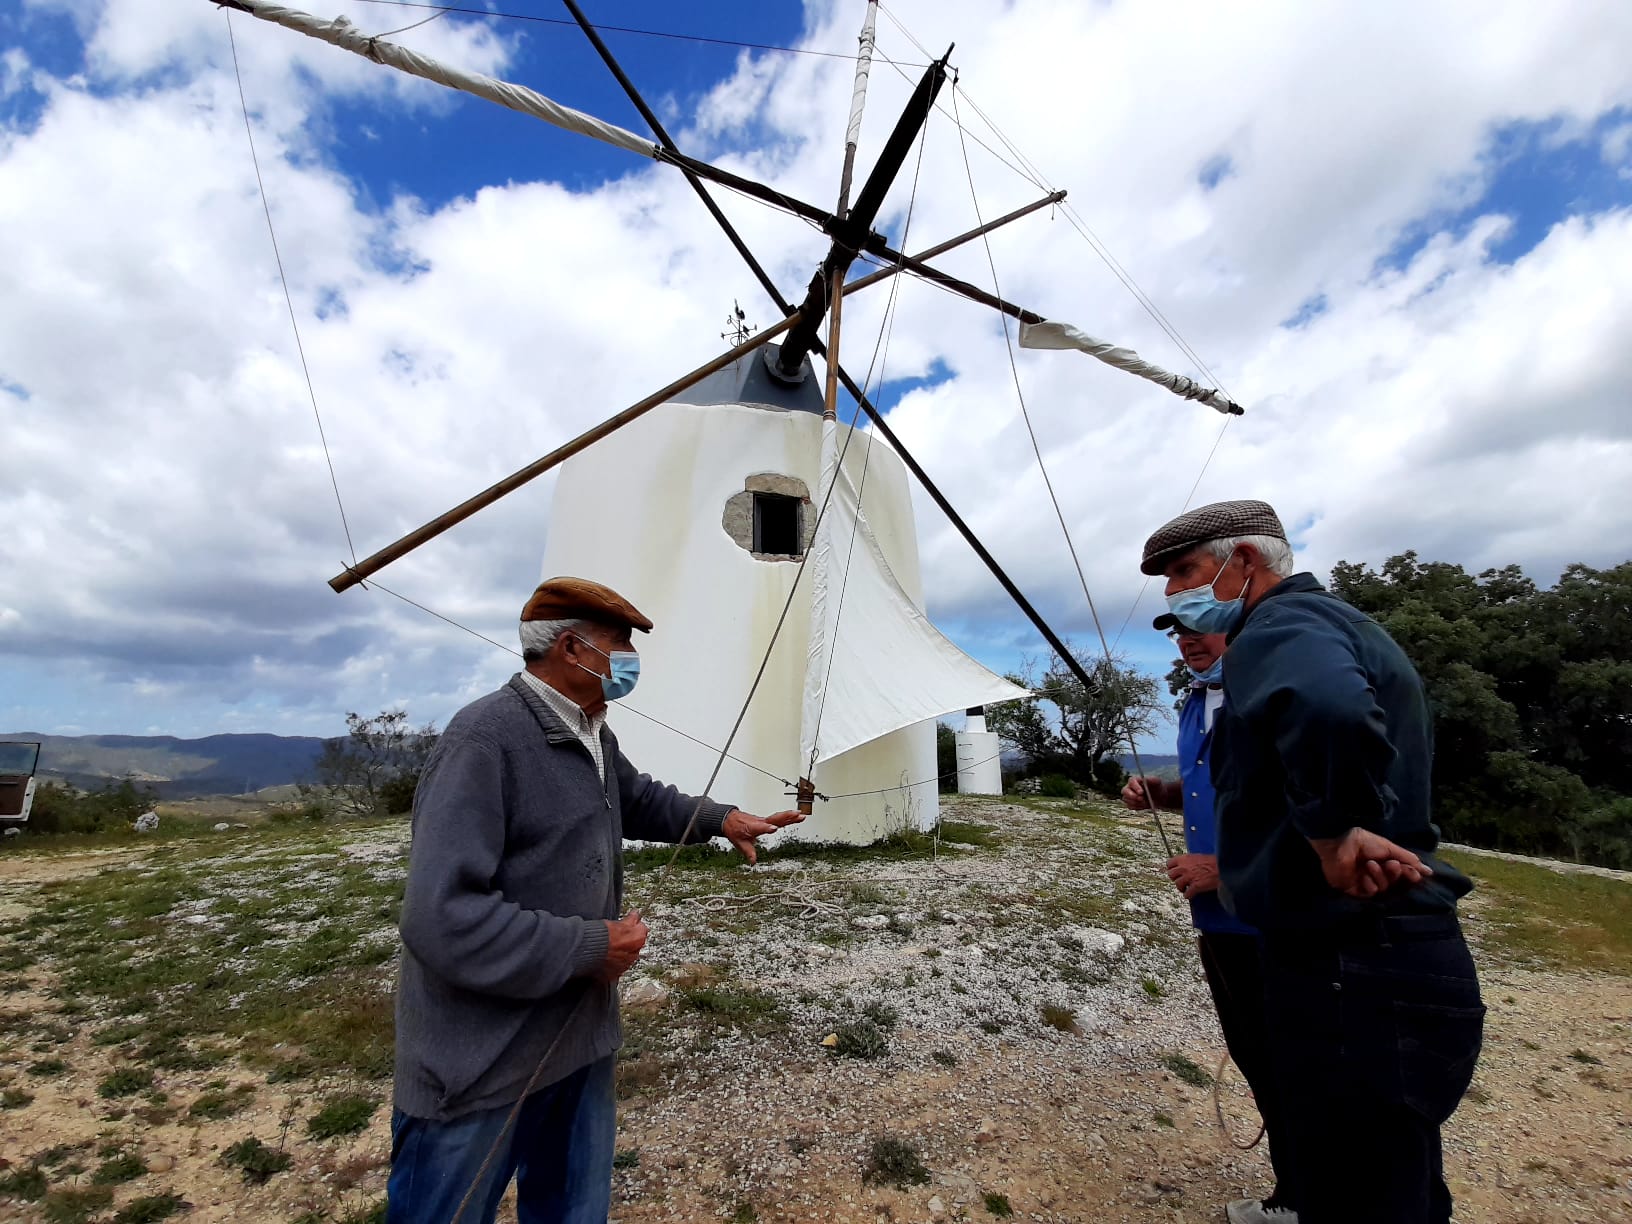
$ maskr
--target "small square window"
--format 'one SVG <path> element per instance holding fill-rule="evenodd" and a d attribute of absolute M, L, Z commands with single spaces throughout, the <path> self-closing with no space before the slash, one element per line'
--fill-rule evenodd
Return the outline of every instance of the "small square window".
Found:
<path fill-rule="evenodd" d="M 757 553 L 786 556 L 802 555 L 801 499 L 779 494 L 756 492 L 753 496 L 754 519 L 753 526 L 753 551 Z"/>

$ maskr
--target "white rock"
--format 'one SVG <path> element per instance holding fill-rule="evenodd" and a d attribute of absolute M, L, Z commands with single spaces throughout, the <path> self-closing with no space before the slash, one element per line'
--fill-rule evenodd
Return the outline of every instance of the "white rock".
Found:
<path fill-rule="evenodd" d="M 229 830 L 231 826 L 225 822 L 215 823 L 213 827 L 213 831 L 218 832 L 224 832 Z"/>
<path fill-rule="evenodd" d="M 149 811 L 137 817 L 134 823 L 135 832 L 142 833 L 150 832 L 157 829 L 159 825 L 159 815 L 154 811 Z"/>
<path fill-rule="evenodd" d="M 1122 935 L 1096 927 L 1076 927 L 1071 931 L 1081 942 L 1086 953 L 1106 959 L 1112 959 L 1121 954 L 1127 943 Z"/>
<path fill-rule="evenodd" d="M 860 929 L 869 930 L 878 930 L 889 926 L 890 919 L 883 915 L 864 915 L 852 919 L 852 925 Z"/>
<path fill-rule="evenodd" d="M 937 1218 L 943 1217 L 946 1213 L 946 1208 L 942 1200 L 938 1195 L 934 1195 L 929 1200 L 927 1207 L 932 1217 Z"/>
<path fill-rule="evenodd" d="M 20 828 L 14 827 L 9 827 L 4 830 L 3 835 L 8 838 L 19 837 L 23 831 Z"/>
<path fill-rule="evenodd" d="M 670 996 L 670 991 L 660 982 L 647 978 L 643 978 L 633 983 L 624 990 L 621 997 L 622 1004 L 629 1008 L 658 1007 L 664 1004 Z"/>

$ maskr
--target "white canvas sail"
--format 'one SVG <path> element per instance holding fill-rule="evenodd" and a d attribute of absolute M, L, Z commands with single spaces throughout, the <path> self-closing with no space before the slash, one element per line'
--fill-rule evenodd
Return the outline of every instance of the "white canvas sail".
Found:
<path fill-rule="evenodd" d="M 817 758 L 816 730 L 822 714 L 823 695 L 830 666 L 829 644 L 834 635 L 839 607 L 831 577 L 833 565 L 833 527 L 841 500 L 840 489 L 834 486 L 838 471 L 838 428 L 835 421 L 824 417 L 822 422 L 819 500 L 832 490 L 832 496 L 827 498 L 827 509 L 818 520 L 805 565 L 811 593 L 810 630 L 806 661 L 801 718 L 800 766 L 807 777 Z M 838 586 L 843 587 L 845 579 L 841 571 Z"/>
<path fill-rule="evenodd" d="M 896 578 L 860 506 L 868 441 L 858 434 L 846 456 L 817 537 L 828 535 L 828 555 L 812 594 L 811 636 L 802 716 L 801 761 L 820 764 L 893 731 L 968 707 L 1021 699 L 1028 693 L 967 656 L 933 625 Z"/>

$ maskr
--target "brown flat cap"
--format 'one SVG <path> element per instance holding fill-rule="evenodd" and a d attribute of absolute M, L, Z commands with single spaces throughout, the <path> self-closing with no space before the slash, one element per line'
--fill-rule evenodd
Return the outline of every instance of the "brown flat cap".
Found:
<path fill-rule="evenodd" d="M 562 576 L 548 579 L 537 587 L 523 608 L 520 619 L 525 621 L 583 619 L 650 632 L 654 624 L 629 602 L 611 588 L 583 578 Z"/>
<path fill-rule="evenodd" d="M 1140 572 L 1153 576 L 1160 575 L 1170 562 L 1196 546 L 1211 540 L 1255 535 L 1287 540 L 1284 528 L 1275 511 L 1268 503 L 1252 500 L 1237 500 L 1210 504 L 1184 513 L 1165 524 L 1149 537 L 1144 546 Z"/>

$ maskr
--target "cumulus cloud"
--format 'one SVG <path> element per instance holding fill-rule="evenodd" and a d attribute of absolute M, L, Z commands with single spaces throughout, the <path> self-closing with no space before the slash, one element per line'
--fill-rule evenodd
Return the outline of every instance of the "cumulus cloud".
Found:
<path fill-rule="evenodd" d="M 1414 549 L 1475 567 L 1520 561 L 1545 582 L 1566 562 L 1624 560 L 1632 286 L 1603 270 L 1632 264 L 1632 205 L 1557 213 L 1540 241 L 1511 257 L 1512 203 L 1491 196 L 1500 133 L 1530 122 L 1624 167 L 1632 89 L 1617 51 L 1632 42 L 1626 5 L 1260 6 L 1249 23 L 1213 5 L 901 3 L 889 9 L 938 53 L 955 38 L 960 79 L 892 195 L 882 222 L 911 250 L 1044 193 L 982 113 L 1043 172 L 1250 412 L 1219 439 L 1220 417 L 1074 354 L 1016 353 L 1019 383 L 1096 599 L 1114 634 L 1141 588 L 1135 559 L 1145 533 L 1178 509 L 1217 444 L 1195 498 L 1266 496 L 1277 504 L 1312 569 Z M 26 100 L 0 134 L 0 397 L 12 480 L 0 484 L 0 562 L 15 576 L 0 618 L 0 724 L 331 732 L 341 711 L 405 703 L 417 717 L 442 717 L 507 671 L 511 659 L 378 591 L 333 595 L 322 582 L 350 556 L 267 236 L 221 13 L 203 2 L 35 0 L 0 68 L 0 97 Z M 732 297 L 765 322 L 773 311 L 675 173 L 634 159 L 619 177 L 587 184 L 520 158 L 512 180 L 464 183 L 452 200 L 422 201 L 356 169 L 337 133 L 365 105 L 417 116 L 429 159 L 458 100 L 343 53 L 241 17 L 232 20 L 263 176 L 352 540 L 365 553 L 711 356 Z M 1067 631 L 1086 641 L 1092 628 L 1021 421 L 1000 319 L 929 286 L 902 281 L 882 377 L 925 381 L 891 402 L 895 428 L 1021 583 Z M 745 52 L 730 75 L 675 105 L 673 128 L 684 147 L 820 204 L 833 195 L 850 87 L 846 60 Z M 386 584 L 507 643 L 550 529 L 545 480 L 390 568 Z M 993 235 L 992 258 L 1003 294 L 1198 373 L 1066 218 L 1043 213 Z M 978 563 L 921 498 L 920 527 L 931 612 L 982 658 L 1003 667 L 1036 640 Z M 724 194 L 722 204 L 794 299 L 826 243 L 805 224 Z M 502 22 L 449 17 L 403 35 L 402 41 L 476 70 L 504 74 L 521 44 Z M 878 65 L 863 140 L 863 173 L 921 69 Z M 73 19 L 84 62 L 47 72 L 27 50 L 27 16 Z M 864 375 L 890 298 L 881 286 L 847 307 L 846 365 Z M 826 50 L 853 46 L 856 6 L 811 5 L 804 39 Z M 976 243 L 941 261 L 955 274 L 992 286 L 986 250 Z M 925 56 L 885 19 L 880 50 L 918 66 Z M 365 29 L 386 28 L 378 5 L 333 6 Z M 1159 664 L 1163 647 L 1134 634 L 1140 656 Z"/>

